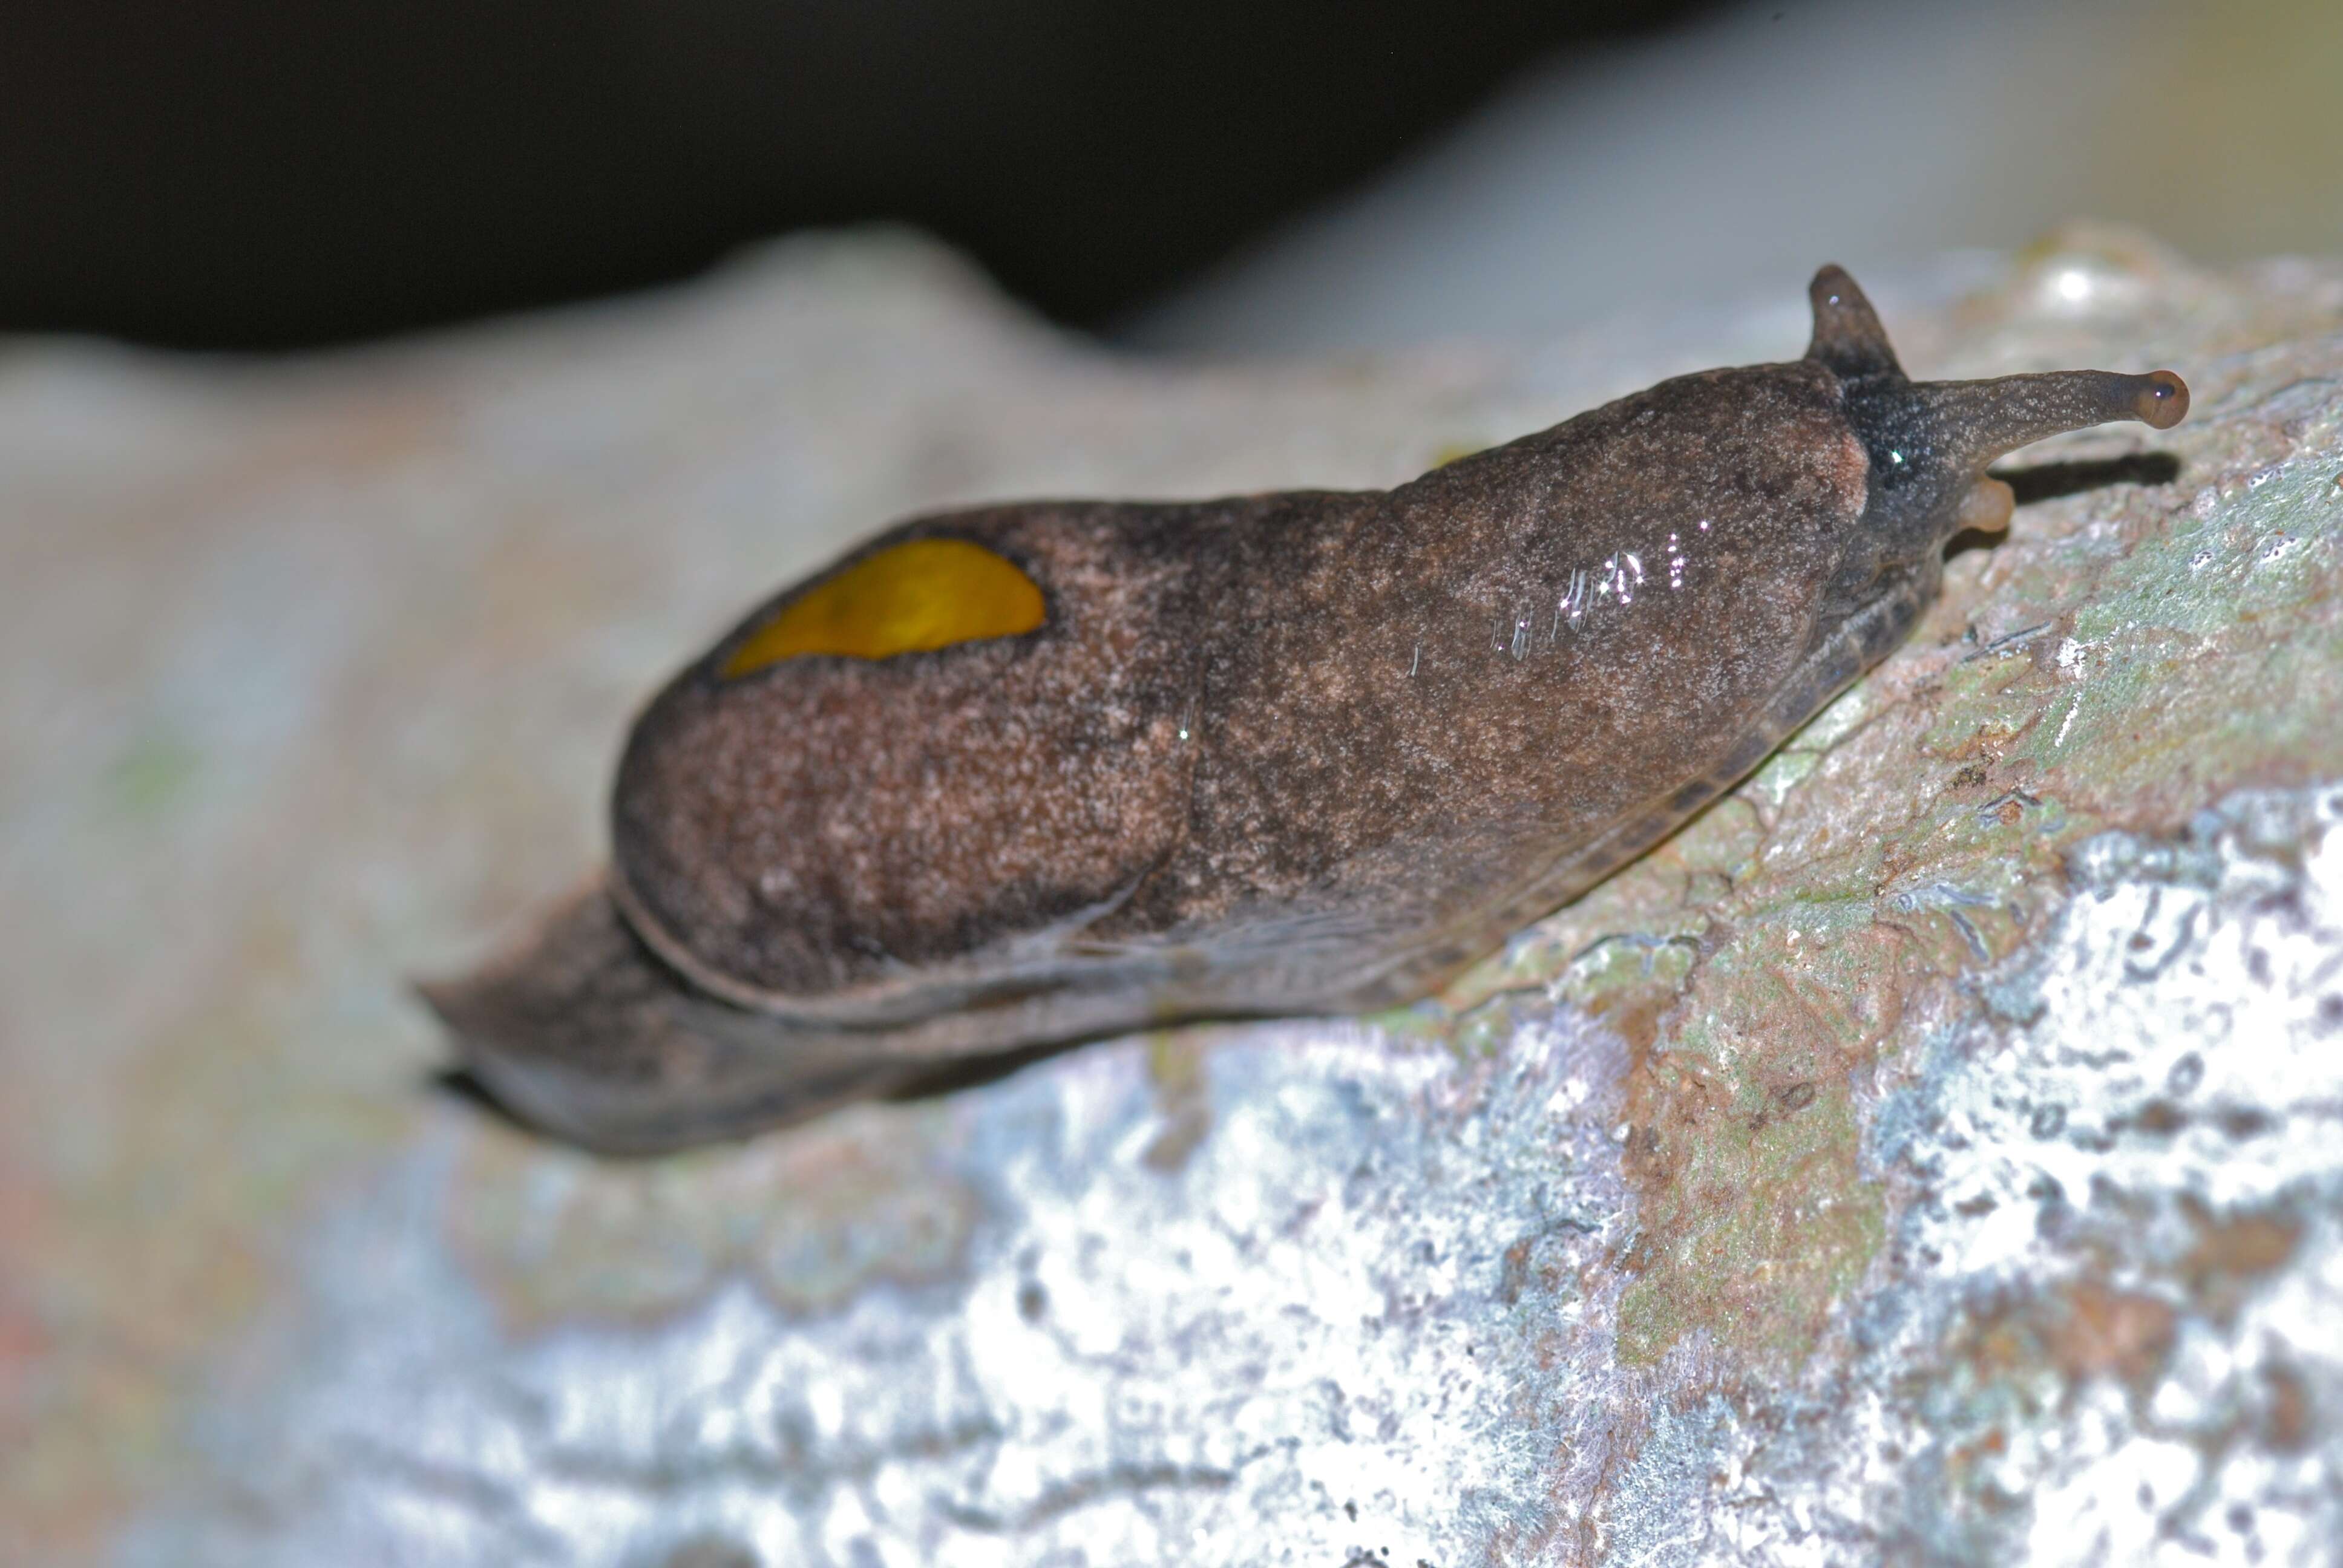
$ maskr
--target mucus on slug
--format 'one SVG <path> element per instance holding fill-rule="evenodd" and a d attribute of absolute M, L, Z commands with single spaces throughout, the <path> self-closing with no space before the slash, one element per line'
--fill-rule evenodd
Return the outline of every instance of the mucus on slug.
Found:
<path fill-rule="evenodd" d="M 1986 464 L 2041 436 L 2121 418 L 2168 428 L 2187 407 L 2178 377 L 2079 370 L 1951 384 L 1911 382 L 1853 279 L 1827 266 L 1813 281 L 1814 337 L 1799 360 L 1683 376 L 1382 492 L 1281 492 L 1194 502 L 1034 502 L 913 518 L 762 604 L 658 693 L 628 735 L 611 801 L 612 866 L 473 976 L 425 988 L 482 1084 L 527 1120 L 591 1147 L 639 1153 L 739 1134 L 915 1081 L 946 1061 L 1198 1017 L 1366 1010 L 1417 997 L 1633 858 L 1736 780 L 1901 638 L 1936 590 L 1944 543 L 1957 530 L 2005 527 L 2013 498 Z"/>

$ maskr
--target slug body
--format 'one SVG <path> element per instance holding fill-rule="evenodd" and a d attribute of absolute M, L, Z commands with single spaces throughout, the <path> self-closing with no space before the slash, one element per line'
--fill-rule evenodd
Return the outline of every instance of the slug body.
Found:
<path fill-rule="evenodd" d="M 2187 404 L 2178 377 L 2077 371 L 1968 383 L 1910 382 L 1853 280 L 1829 266 L 1814 282 L 1815 337 L 1801 360 L 1681 377 L 1384 492 L 1293 492 L 1191 503 L 1035 502 L 908 522 L 762 606 L 658 695 L 635 726 L 618 771 L 611 871 L 477 976 L 428 990 L 483 1082 L 528 1119 L 594 1147 L 640 1151 L 731 1135 L 914 1080 L 946 1060 L 1194 1017 L 1365 1010 L 1416 997 L 1637 855 L 1736 780 L 1901 638 L 1937 589 L 1943 544 L 1960 528 L 2005 525 L 2011 495 L 1983 470 L 2004 451 L 2056 432 L 2127 417 L 2168 427 Z"/>

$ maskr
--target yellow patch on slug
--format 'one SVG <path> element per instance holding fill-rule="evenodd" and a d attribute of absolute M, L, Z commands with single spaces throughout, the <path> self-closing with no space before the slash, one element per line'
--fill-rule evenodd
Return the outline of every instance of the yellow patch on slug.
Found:
<path fill-rule="evenodd" d="M 980 546 L 960 538 L 924 538 L 886 548 L 801 593 L 734 650 L 720 668 L 723 678 L 738 678 L 801 655 L 833 655 L 874 660 L 1031 631 L 1041 625 L 1046 612 L 1041 589 L 1013 563 Z"/>

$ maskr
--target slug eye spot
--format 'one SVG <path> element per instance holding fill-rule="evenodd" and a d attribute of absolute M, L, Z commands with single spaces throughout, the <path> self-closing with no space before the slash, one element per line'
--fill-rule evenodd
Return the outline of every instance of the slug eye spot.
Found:
<path fill-rule="evenodd" d="M 1042 592 L 1024 572 L 1004 558 L 973 542 L 949 538 L 909 541 L 880 551 L 789 600 L 772 619 L 733 649 L 719 673 L 733 679 L 802 655 L 830 655 L 876 660 L 973 641 L 1019 635 L 1038 628 L 1046 618 Z"/>

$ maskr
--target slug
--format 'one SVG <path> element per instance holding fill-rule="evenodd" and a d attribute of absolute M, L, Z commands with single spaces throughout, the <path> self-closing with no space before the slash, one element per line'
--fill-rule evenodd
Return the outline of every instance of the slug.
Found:
<path fill-rule="evenodd" d="M 2171 427 L 2189 402 L 2179 377 L 2082 370 L 1936 384 L 1909 381 L 1854 280 L 1831 266 L 1812 281 L 1813 339 L 1800 360 L 1682 376 L 1383 492 L 1297 491 L 1189 502 L 1033 501 L 911 519 L 765 602 L 657 693 L 627 739 L 612 796 L 610 869 L 473 976 L 425 989 L 481 1084 L 528 1121 L 596 1149 L 642 1153 L 743 1133 L 913 1081 L 950 1060 L 1202 1017 L 1363 1011 L 1413 1000 L 1646 849 L 1740 778 L 1903 637 L 1939 588 L 1942 547 L 1958 530 L 2006 527 L 2013 496 L 1986 465 L 2038 437 L 2118 419 Z"/>

